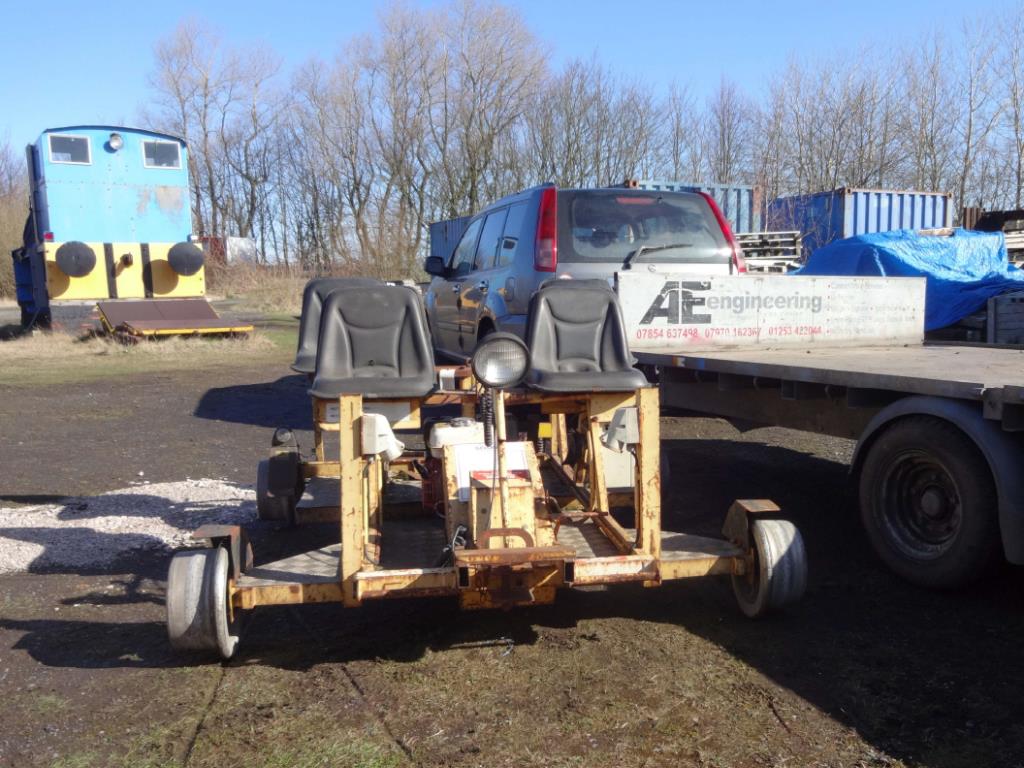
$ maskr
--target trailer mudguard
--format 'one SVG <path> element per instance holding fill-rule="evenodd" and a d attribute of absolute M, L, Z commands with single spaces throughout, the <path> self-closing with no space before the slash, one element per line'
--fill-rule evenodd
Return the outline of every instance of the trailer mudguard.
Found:
<path fill-rule="evenodd" d="M 1021 470 L 1021 462 L 1024 457 L 1024 441 L 1020 434 L 1007 432 L 1001 428 L 1000 422 L 983 418 L 980 404 L 947 398 L 923 396 L 912 396 L 897 401 L 880 411 L 870 422 L 860 437 L 852 462 L 852 473 L 859 473 L 862 460 L 878 432 L 887 425 L 903 416 L 926 415 L 943 419 L 953 424 L 968 436 L 982 452 L 994 478 L 999 505 L 999 520 L 1002 543 L 1007 560 L 1015 564 L 1024 564 L 1024 474 Z"/>

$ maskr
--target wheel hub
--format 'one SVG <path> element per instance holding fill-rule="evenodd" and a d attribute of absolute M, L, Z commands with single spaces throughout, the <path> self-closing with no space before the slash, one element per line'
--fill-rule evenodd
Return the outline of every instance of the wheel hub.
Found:
<path fill-rule="evenodd" d="M 914 451 L 897 458 L 892 465 L 885 482 L 884 509 L 885 521 L 893 535 L 893 540 L 906 555 L 916 559 L 927 559 L 939 556 L 953 544 L 961 526 L 961 502 L 959 492 L 952 476 L 934 457 L 923 452 Z"/>
<path fill-rule="evenodd" d="M 940 490 L 934 487 L 929 487 L 922 493 L 920 504 L 921 510 L 924 515 L 931 520 L 937 520 L 948 514 L 948 507 L 947 500 Z"/>

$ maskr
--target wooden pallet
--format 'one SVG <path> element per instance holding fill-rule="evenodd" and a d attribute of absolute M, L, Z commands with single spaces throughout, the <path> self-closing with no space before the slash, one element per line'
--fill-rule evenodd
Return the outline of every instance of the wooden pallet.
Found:
<path fill-rule="evenodd" d="M 988 300 L 986 338 L 988 343 L 1003 344 L 1024 345 L 1024 291 L 1001 294 Z"/>

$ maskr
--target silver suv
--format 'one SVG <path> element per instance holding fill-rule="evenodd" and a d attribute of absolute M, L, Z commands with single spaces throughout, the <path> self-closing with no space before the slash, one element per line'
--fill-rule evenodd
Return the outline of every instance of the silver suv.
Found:
<path fill-rule="evenodd" d="M 622 188 L 561 190 L 552 185 L 531 188 L 498 201 L 471 218 L 456 246 L 449 254 L 431 254 L 424 268 L 433 277 L 424 300 L 435 349 L 449 357 L 464 358 L 471 354 L 478 340 L 492 331 L 511 331 L 524 338 L 529 299 L 544 280 L 563 277 L 608 279 L 611 283 L 616 272 L 629 269 L 665 273 L 733 274 L 746 271 L 742 254 L 722 213 L 709 195 L 698 192 L 669 192 Z"/>

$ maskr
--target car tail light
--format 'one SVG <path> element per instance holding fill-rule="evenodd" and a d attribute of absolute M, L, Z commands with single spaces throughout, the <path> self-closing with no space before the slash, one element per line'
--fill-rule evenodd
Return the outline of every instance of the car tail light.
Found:
<path fill-rule="evenodd" d="M 746 273 L 747 269 L 743 253 L 731 230 L 729 223 L 722 213 L 714 198 L 707 192 L 701 191 L 697 193 L 703 197 L 710 207 L 719 225 L 726 240 L 732 251 L 732 266 L 736 273 Z"/>
<path fill-rule="evenodd" d="M 54 234 L 51 232 L 46 232 L 43 234 L 43 238 L 45 242 L 54 242 Z"/>
<path fill-rule="evenodd" d="M 543 272 L 555 272 L 557 265 L 557 189 L 551 185 L 542 190 L 535 244 L 535 270 Z"/>

